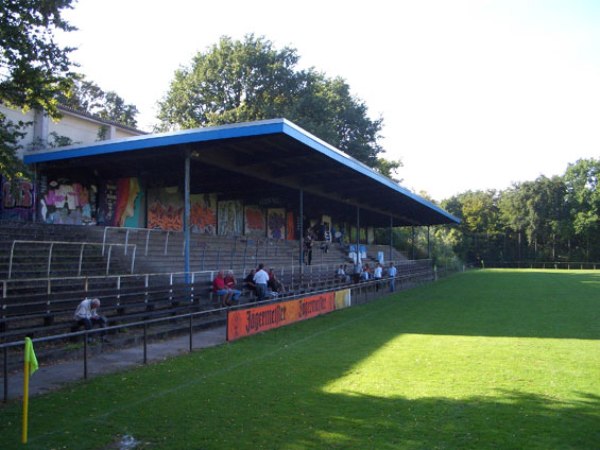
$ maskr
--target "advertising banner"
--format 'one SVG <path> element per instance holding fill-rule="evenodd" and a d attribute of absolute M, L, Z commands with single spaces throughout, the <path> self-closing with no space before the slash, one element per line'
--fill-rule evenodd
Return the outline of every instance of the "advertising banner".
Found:
<path fill-rule="evenodd" d="M 349 289 L 343 289 L 345 290 L 336 291 L 335 294 L 335 308 L 338 309 L 346 308 L 351 306 L 351 290 Z"/>
<path fill-rule="evenodd" d="M 299 299 L 246 309 L 229 311 L 227 322 L 227 340 L 232 341 L 247 336 L 276 328 L 313 317 L 330 312 L 335 310 L 335 296 L 334 291 L 320 294 Z"/>

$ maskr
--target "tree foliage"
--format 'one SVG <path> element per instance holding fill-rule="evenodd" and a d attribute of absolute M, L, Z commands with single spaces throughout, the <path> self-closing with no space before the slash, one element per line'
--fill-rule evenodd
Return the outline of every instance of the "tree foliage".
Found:
<path fill-rule="evenodd" d="M 159 130 L 182 129 L 283 117 L 290 120 L 327 142 L 390 177 L 401 165 L 400 161 L 388 161 L 382 158 L 384 151 L 379 142 L 383 119 L 370 119 L 367 114 L 367 105 L 351 95 L 349 85 L 341 78 L 329 78 L 314 69 L 302 70 L 295 69 L 299 59 L 296 49 L 288 47 L 277 49 L 265 38 L 248 35 L 241 41 L 235 41 L 228 37 L 223 37 L 205 52 L 198 53 L 193 59 L 191 65 L 176 71 L 168 92 L 160 103 L 159 120 Z"/>
<path fill-rule="evenodd" d="M 0 102 L 8 106 L 22 109 L 37 108 L 45 110 L 53 118 L 59 117 L 57 106 L 57 95 L 69 88 L 71 78 L 69 54 L 73 49 L 66 47 L 62 47 L 55 43 L 54 35 L 57 30 L 68 32 L 74 29 L 60 16 L 64 10 L 71 8 L 72 0 L 4 0 L 0 5 Z M 16 155 L 19 148 L 19 135 L 27 124 L 10 122 L 4 115 L 0 114 L 0 171 L 9 180 L 26 169 Z"/>
<path fill-rule="evenodd" d="M 123 125 L 133 127 L 137 127 L 137 121 L 136 117 L 139 111 L 135 105 L 131 104 L 126 104 L 125 100 L 113 91 L 106 92 L 93 82 L 87 79 L 81 74 L 77 74 L 74 78 L 73 82 L 69 89 L 58 97 L 60 104 L 80 111 L 85 112 L 105 120 L 116 122 Z"/>
<path fill-rule="evenodd" d="M 497 262 L 555 261 L 600 261 L 600 189 L 598 185 L 600 170 L 600 159 L 582 159 L 568 166 L 563 176 L 546 177 L 542 175 L 535 180 L 515 184 L 510 188 L 500 192 L 467 191 L 442 202 L 442 206 L 462 220 L 462 224 L 445 232 L 455 236 L 454 249 L 464 261 L 479 264 L 481 260 Z"/>

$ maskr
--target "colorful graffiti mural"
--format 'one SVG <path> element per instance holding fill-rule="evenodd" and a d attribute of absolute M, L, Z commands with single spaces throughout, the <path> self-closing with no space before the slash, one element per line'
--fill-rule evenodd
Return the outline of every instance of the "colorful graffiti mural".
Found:
<path fill-rule="evenodd" d="M 216 194 L 194 194 L 190 196 L 191 207 L 190 212 L 190 226 L 191 232 L 196 233 L 214 235 L 217 231 L 217 198 Z"/>
<path fill-rule="evenodd" d="M 293 240 L 295 239 L 296 231 L 296 223 L 295 219 L 294 214 L 292 211 L 288 211 L 286 215 L 286 239 L 289 240 Z"/>
<path fill-rule="evenodd" d="M 125 226 L 126 218 L 134 216 L 134 207 L 135 201 L 140 191 L 139 183 L 137 178 L 123 178 L 118 180 L 117 181 L 117 195 L 115 209 L 115 213 L 113 221 L 113 226 L 117 226 L 121 227 Z"/>
<path fill-rule="evenodd" d="M 281 208 L 269 208 L 267 214 L 267 228 L 268 232 L 267 236 L 274 239 L 285 239 L 286 223 L 285 209 Z"/>
<path fill-rule="evenodd" d="M 109 226 L 117 226 L 121 227 L 125 226 L 127 219 L 136 216 L 135 210 L 136 200 L 140 194 L 140 186 L 137 178 L 131 178 L 123 178 L 115 180 L 105 180 L 100 184 L 97 220 L 98 224 Z M 138 210 L 141 204 L 138 202 Z"/>
<path fill-rule="evenodd" d="M 39 209 L 39 216 L 41 221 L 52 224 L 92 225 L 96 224 L 96 202 L 97 186 L 94 184 L 87 185 L 64 178 L 51 179 L 48 183 L 46 178 L 42 177 L 39 187 L 40 192 Z"/>
<path fill-rule="evenodd" d="M 264 237 L 266 234 L 266 219 L 264 210 L 261 207 L 253 205 L 247 205 L 244 209 L 244 226 L 245 234 L 251 236 Z"/>
<path fill-rule="evenodd" d="M 6 220 L 31 221 L 33 217 L 34 207 L 34 184 L 28 180 L 17 180 L 13 182 L 0 178 L 2 184 L 0 208 L 0 217 Z"/>
<path fill-rule="evenodd" d="M 220 201 L 218 204 L 218 235 L 233 235 L 238 236 L 243 234 L 243 209 L 241 201 L 233 200 L 228 201 Z"/>
<path fill-rule="evenodd" d="M 155 229 L 159 229 L 171 231 L 183 231 L 183 214 L 184 210 L 183 199 L 178 191 L 177 187 L 168 187 L 164 188 L 148 189 L 148 228 Z"/>

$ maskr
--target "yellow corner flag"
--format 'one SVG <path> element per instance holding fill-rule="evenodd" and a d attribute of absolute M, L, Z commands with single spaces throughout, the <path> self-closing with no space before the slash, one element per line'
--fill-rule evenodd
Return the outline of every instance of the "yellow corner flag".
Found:
<path fill-rule="evenodd" d="M 29 378 L 38 368 L 38 362 L 34 350 L 31 338 L 27 337 L 25 339 L 24 362 L 24 376 L 23 399 L 23 415 L 22 438 L 22 443 L 27 444 L 28 426 L 28 410 L 29 388 Z"/>
<path fill-rule="evenodd" d="M 28 369 L 28 375 L 32 375 L 38 368 L 38 362 L 34 351 L 33 344 L 31 338 L 27 337 L 25 339 L 25 345 L 24 362 Z"/>

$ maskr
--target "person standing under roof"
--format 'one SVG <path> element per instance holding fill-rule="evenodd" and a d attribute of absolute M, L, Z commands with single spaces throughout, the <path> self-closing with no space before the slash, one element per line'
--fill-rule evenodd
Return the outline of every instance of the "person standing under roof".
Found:
<path fill-rule="evenodd" d="M 267 287 L 269 279 L 269 275 L 264 269 L 264 264 L 260 263 L 256 272 L 253 279 L 256 286 L 257 300 L 259 302 L 265 299 L 267 294 Z"/>
<path fill-rule="evenodd" d="M 390 262 L 390 266 L 388 270 L 388 275 L 390 279 L 390 292 L 394 292 L 395 290 L 395 278 L 397 274 L 397 268 L 395 267 L 393 262 Z"/>

